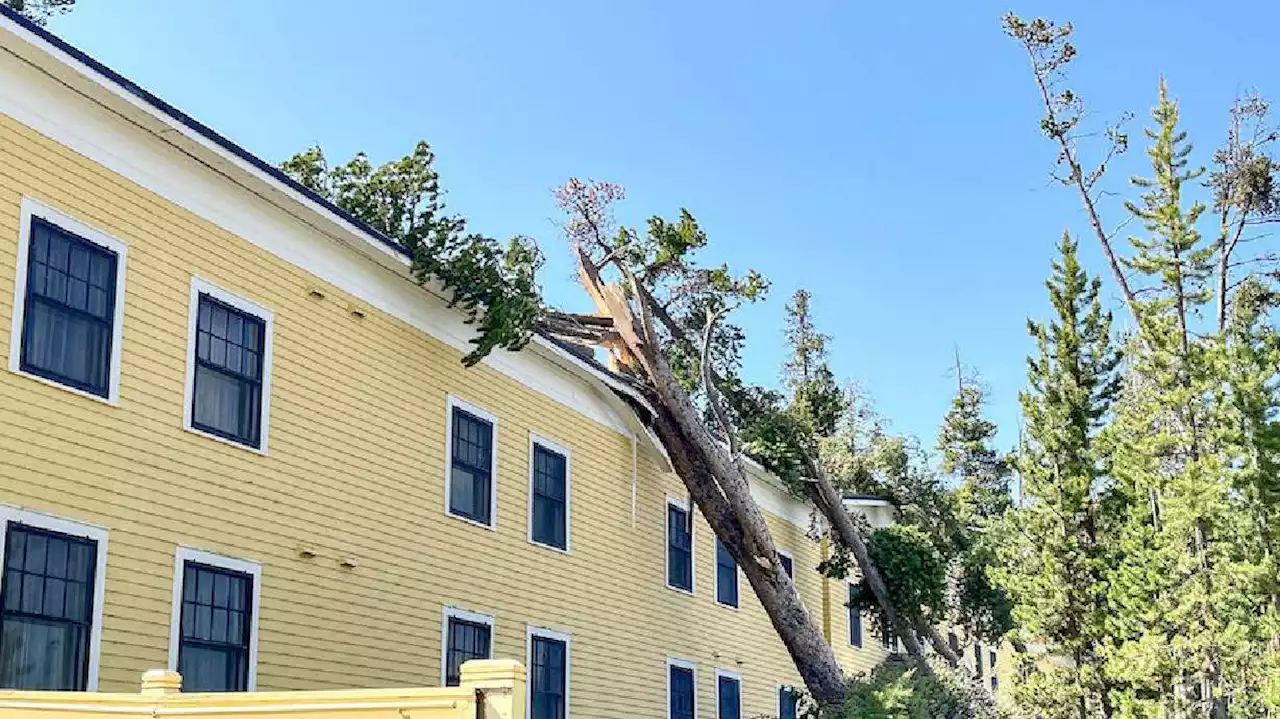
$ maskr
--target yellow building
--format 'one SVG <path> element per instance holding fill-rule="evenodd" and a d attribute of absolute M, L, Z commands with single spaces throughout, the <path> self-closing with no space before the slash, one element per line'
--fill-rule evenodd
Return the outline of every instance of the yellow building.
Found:
<path fill-rule="evenodd" d="M 0 5 L 0 346 L 9 360 L 0 382 L 0 687 L 134 691 L 140 671 L 179 668 L 190 690 L 285 690 L 442 685 L 468 657 L 518 658 L 530 667 L 529 702 L 532 717 L 679 717 L 690 702 L 701 717 L 778 714 L 784 687 L 800 683 L 763 610 L 718 553 L 708 525 L 695 517 L 691 539 L 683 536 L 685 493 L 603 369 L 545 340 L 466 369 L 458 362 L 473 333 L 436 293 L 413 283 L 403 251 L 262 161 Z M 849 620 L 846 586 L 819 577 L 820 545 L 809 537 L 811 514 L 761 471 L 752 487 L 793 567 L 799 590 L 850 671 L 871 667 L 887 652 Z M 886 502 L 853 500 L 876 524 L 890 521 Z"/>

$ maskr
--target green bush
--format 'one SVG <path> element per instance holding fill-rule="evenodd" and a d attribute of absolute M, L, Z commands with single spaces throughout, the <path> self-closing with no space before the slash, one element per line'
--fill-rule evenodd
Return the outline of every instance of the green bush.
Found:
<path fill-rule="evenodd" d="M 970 693 L 964 682 L 952 672 L 941 668 L 936 675 L 928 675 L 900 660 L 890 660 L 878 666 L 869 674 L 854 679 L 850 684 L 844 707 L 837 713 L 825 713 L 821 719 L 968 719 L 974 715 Z"/>

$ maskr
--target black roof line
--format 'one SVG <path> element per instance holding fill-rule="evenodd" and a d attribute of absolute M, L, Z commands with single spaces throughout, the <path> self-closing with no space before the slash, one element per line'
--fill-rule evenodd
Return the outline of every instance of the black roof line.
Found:
<path fill-rule="evenodd" d="M 850 501 L 881 501 L 888 502 L 892 504 L 893 500 L 889 497 L 881 496 L 873 494 L 863 493 L 854 493 L 851 492 L 843 494 L 842 499 Z"/>
<path fill-rule="evenodd" d="M 282 171 L 128 79 L 9 7 L 6 3 L 0 2 L 0 15 L 16 23 L 109 80 L 124 90 L 176 121 L 295 191 L 405 257 L 411 255 L 404 246 L 300 183 Z"/>
<path fill-rule="evenodd" d="M 0 15 L 14 22 L 109 80 L 162 113 L 277 180 L 401 255 L 410 258 L 411 254 L 406 247 L 297 181 L 279 169 L 128 79 L 9 7 L 0 1 Z M 570 353 L 587 364 L 593 370 L 614 378 L 625 379 L 592 358 L 578 357 L 560 340 L 539 332 L 561 351 Z"/>

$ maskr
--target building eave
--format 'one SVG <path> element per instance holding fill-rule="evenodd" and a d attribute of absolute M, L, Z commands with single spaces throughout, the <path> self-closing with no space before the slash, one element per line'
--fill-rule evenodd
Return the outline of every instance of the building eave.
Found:
<path fill-rule="evenodd" d="M 161 126 L 151 130 L 167 142 L 188 153 L 193 151 L 222 160 L 220 164 L 206 163 L 211 169 L 224 173 L 233 172 L 243 175 L 236 183 L 272 202 L 282 199 L 293 205 L 290 213 L 336 240 L 360 250 L 380 263 L 406 274 L 412 262 L 408 250 L 402 245 L 298 182 L 276 167 L 67 42 L 0 2 L 0 31 L 7 31 L 65 68 L 84 78 Z M 549 337 L 537 336 L 534 340 L 544 358 L 549 355 L 561 366 L 611 394 L 622 393 L 631 402 L 647 407 L 647 401 L 624 380 L 597 363 L 582 359 Z M 429 286 L 426 291 L 442 294 L 443 288 Z M 269 189 L 272 196 L 260 192 L 261 187 Z M 176 138 L 186 140 L 180 146 Z"/>

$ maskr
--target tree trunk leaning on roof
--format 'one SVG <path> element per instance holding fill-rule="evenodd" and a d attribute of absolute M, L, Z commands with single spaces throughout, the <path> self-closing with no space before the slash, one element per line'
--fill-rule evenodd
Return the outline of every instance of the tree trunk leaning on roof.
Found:
<path fill-rule="evenodd" d="M 830 707 L 842 704 L 846 680 L 831 648 L 784 570 L 763 516 L 750 493 L 736 434 L 719 396 L 725 388 L 752 391 L 735 378 L 742 333 L 722 320 L 734 307 L 762 296 L 767 283 L 756 273 L 736 278 L 724 267 L 698 267 L 690 255 L 707 243 L 705 235 L 687 211 L 673 222 L 651 217 L 644 234 L 614 227 L 611 205 L 623 196 L 618 186 L 570 180 L 556 195 L 568 217 L 564 228 L 579 261 L 579 279 L 598 309 L 595 315 L 552 311 L 543 304 L 535 279 L 542 255 L 530 238 L 514 237 L 506 244 L 468 230 L 465 218 L 446 214 L 431 148 L 424 141 L 407 157 L 375 167 L 361 154 L 341 166 L 330 167 L 319 147 L 300 153 L 281 165 L 295 179 L 402 245 L 409 252 L 416 281 L 463 312 L 476 328 L 475 347 L 462 361 L 470 367 L 496 349 L 519 351 L 539 332 L 568 341 L 607 348 L 614 367 L 648 406 L 640 411 L 647 417 L 695 504 L 742 569 L 816 702 Z"/>

